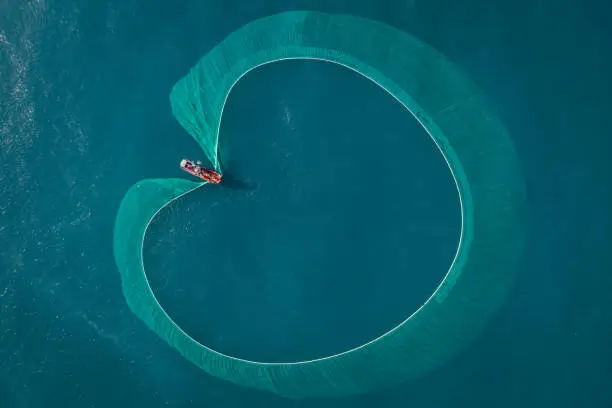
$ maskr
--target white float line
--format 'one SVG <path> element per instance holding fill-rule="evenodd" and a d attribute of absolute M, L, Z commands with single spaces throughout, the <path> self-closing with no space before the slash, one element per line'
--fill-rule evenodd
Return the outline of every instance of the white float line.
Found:
<path fill-rule="evenodd" d="M 245 72 L 232 84 L 225 97 L 222 108 L 217 133 L 215 151 L 216 158 L 218 158 L 218 143 L 222 114 L 231 91 L 238 81 L 251 71 L 261 66 L 276 62 L 288 60 L 316 60 L 340 65 L 353 71 L 373 82 L 388 93 L 408 111 L 420 124 L 434 142 L 442 155 L 452 175 L 458 193 L 461 213 L 461 225 L 460 238 L 454 258 L 446 274 L 434 292 L 423 304 L 406 319 L 388 331 L 374 339 L 364 344 L 340 353 L 316 359 L 293 362 L 259 362 L 238 358 L 221 353 L 202 344 L 185 332 L 168 314 L 156 298 L 148 280 L 144 266 L 144 241 L 149 225 L 159 212 L 174 201 L 187 194 L 209 183 L 205 182 L 183 193 L 169 201 L 157 210 L 148 222 L 143 234 L 141 252 L 142 270 L 150 292 L 159 307 L 174 326 L 185 336 L 203 348 L 219 356 L 236 361 L 252 364 L 271 366 L 272 365 L 294 365 L 318 362 L 354 352 L 382 339 L 395 331 L 405 324 L 433 299 L 444 284 L 457 260 L 463 240 L 464 224 L 463 202 L 460 189 L 452 167 L 444 152 L 425 124 L 399 99 L 381 84 L 363 73 L 349 66 L 339 62 L 322 58 L 308 57 L 288 57 L 265 62 L 251 68 Z"/>

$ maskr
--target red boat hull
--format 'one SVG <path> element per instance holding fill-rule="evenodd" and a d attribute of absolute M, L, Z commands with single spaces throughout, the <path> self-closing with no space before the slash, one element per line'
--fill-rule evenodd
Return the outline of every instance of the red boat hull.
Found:
<path fill-rule="evenodd" d="M 213 170 L 207 169 L 199 165 L 188 159 L 183 159 L 180 164 L 180 168 L 192 175 L 206 181 L 214 184 L 218 184 L 221 182 L 222 178 L 221 174 Z"/>

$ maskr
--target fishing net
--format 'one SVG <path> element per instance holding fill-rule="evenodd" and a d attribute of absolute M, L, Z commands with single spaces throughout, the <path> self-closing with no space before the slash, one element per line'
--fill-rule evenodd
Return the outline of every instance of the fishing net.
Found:
<path fill-rule="evenodd" d="M 448 360 L 477 335 L 497 308 L 502 304 L 518 268 L 524 239 L 524 193 L 516 153 L 506 130 L 472 83 L 448 60 L 429 46 L 405 33 L 378 22 L 356 17 L 308 12 L 288 12 L 256 20 L 234 32 L 206 55 L 176 84 L 171 93 L 172 111 L 180 123 L 198 143 L 213 166 L 219 170 L 218 151 L 219 125 L 227 95 L 241 76 L 258 66 L 283 59 L 317 59 L 329 61 L 359 72 L 384 88 L 415 116 L 437 144 L 451 169 L 460 194 L 462 227 L 458 252 L 444 280 L 429 300 L 399 326 L 369 343 L 344 353 L 315 360 L 291 363 L 258 363 L 226 356 L 198 343 L 173 322 L 156 299 L 147 280 L 143 262 L 143 241 L 148 225 L 157 212 L 173 200 L 205 184 L 173 179 L 143 180 L 128 190 L 120 206 L 114 232 L 114 252 L 127 302 L 134 313 L 162 338 L 189 360 L 213 376 L 242 385 L 270 391 L 291 398 L 342 395 L 368 392 L 417 377 Z"/>

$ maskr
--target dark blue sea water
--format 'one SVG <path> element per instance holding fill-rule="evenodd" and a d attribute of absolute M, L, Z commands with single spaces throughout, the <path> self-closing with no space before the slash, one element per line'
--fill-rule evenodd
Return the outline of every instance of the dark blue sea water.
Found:
<path fill-rule="evenodd" d="M 4 0 L 0 2 L 0 407 L 492 407 L 612 407 L 612 303 L 610 296 L 612 260 L 610 121 L 612 11 L 605 3 L 585 0 L 495 2 L 480 0 L 333 1 L 80 2 Z M 127 308 L 112 253 L 112 227 L 120 200 L 133 182 L 150 177 L 187 177 L 176 166 L 181 157 L 198 158 L 198 146 L 170 115 L 169 90 L 207 50 L 236 28 L 255 18 L 289 9 L 309 9 L 356 14 L 385 21 L 428 42 L 464 68 L 497 108 L 516 144 L 527 184 L 530 229 L 524 266 L 508 302 L 473 345 L 442 368 L 401 387 L 359 397 L 310 401 L 291 401 L 217 380 L 193 366 L 142 324 Z M 269 65 L 246 75 L 231 95 L 221 128 L 224 170 L 236 183 L 203 189 L 174 203 L 155 220 L 145 246 L 145 259 L 154 289 L 170 314 L 195 338 L 224 352 L 260 360 L 290 360 L 315 357 L 348 349 L 380 334 L 409 315 L 439 282 L 455 252 L 459 228 L 458 202 L 448 170 L 423 131 L 392 99 L 362 77 L 328 63 L 295 61 Z"/>

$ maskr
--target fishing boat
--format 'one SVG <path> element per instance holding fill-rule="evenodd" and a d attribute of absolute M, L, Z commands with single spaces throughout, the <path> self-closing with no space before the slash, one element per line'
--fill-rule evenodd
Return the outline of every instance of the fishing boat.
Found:
<path fill-rule="evenodd" d="M 180 168 L 194 176 L 214 184 L 218 184 L 221 182 L 222 178 L 221 174 L 213 170 L 208 169 L 202 166 L 202 164 L 200 161 L 194 162 L 188 159 L 183 159 L 180 163 Z"/>

